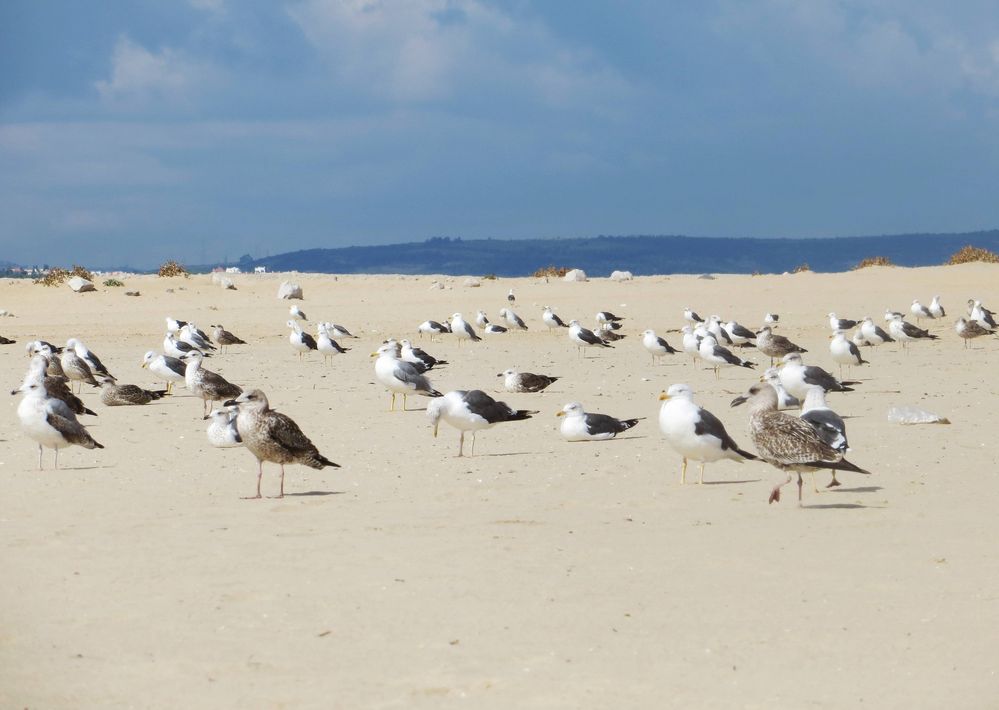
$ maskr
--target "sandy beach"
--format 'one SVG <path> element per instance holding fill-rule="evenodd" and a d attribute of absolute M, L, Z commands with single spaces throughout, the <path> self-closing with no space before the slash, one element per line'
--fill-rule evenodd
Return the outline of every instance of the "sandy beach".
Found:
<path fill-rule="evenodd" d="M 969 297 L 999 305 L 997 267 L 973 264 L 920 269 L 876 268 L 841 274 L 678 276 L 569 283 L 523 278 L 430 290 L 431 277 L 238 275 L 236 291 L 223 291 L 206 276 L 165 279 L 145 275 L 89 295 L 12 280 L 0 281 L 0 334 L 19 341 L 0 350 L 6 390 L 17 388 L 27 366 L 25 340 L 81 338 L 122 382 L 163 387 L 140 363 L 146 350 L 161 351 L 165 316 L 224 326 L 249 342 L 205 363 L 243 387 L 260 387 L 342 469 L 289 467 L 283 500 L 240 500 L 254 492 L 257 463 L 246 449 L 214 449 L 206 441 L 201 401 L 184 390 L 145 407 L 104 407 L 91 387 L 81 396 L 100 415 L 82 420 L 105 450 L 63 449 L 58 472 L 46 450 L 44 471 L 36 471 L 37 446 L 19 430 L 16 397 L 8 396 L 0 423 L 0 565 L 0 708 L 688 708 L 991 707 L 999 696 L 999 471 L 995 454 L 998 342 L 983 337 L 966 350 L 952 328 Z M 913 297 L 940 295 L 949 315 L 928 325 L 938 342 L 863 350 L 871 365 L 853 369 L 857 392 L 829 395 L 829 405 L 847 419 L 853 461 L 873 475 L 841 474 L 842 488 L 815 493 L 806 477 L 803 509 L 789 485 L 780 504 L 767 505 L 768 490 L 785 476 L 765 463 L 709 464 L 704 485 L 679 483 L 679 460 L 657 429 L 658 395 L 672 383 L 686 382 L 742 446 L 752 451 L 745 410 L 728 404 L 757 380 L 769 359 L 751 349 L 740 353 L 760 364 L 756 371 L 726 369 L 719 377 L 682 354 L 653 365 L 637 334 L 651 327 L 679 349 L 683 306 L 757 327 L 768 310 L 780 313 L 779 331 L 810 350 L 805 361 L 838 372 L 829 355 L 827 313 L 881 319 L 887 306 L 907 313 Z M 450 364 L 428 373 L 437 390 L 480 388 L 516 407 L 541 411 L 530 421 L 500 425 L 477 436 L 475 458 L 457 458 L 458 432 L 444 424 L 435 440 L 418 397 L 407 412 L 388 412 L 389 394 L 374 379 L 371 352 L 389 336 L 410 338 Z M 340 322 L 360 337 L 339 342 L 352 350 L 327 366 L 315 352 L 301 362 L 288 343 L 288 303 L 275 297 L 285 277 L 302 284 L 309 319 Z M 437 344 L 416 335 L 419 322 L 485 309 L 494 323 L 511 286 L 529 330 L 462 346 L 446 336 Z M 624 316 L 627 339 L 582 359 L 563 332 L 551 335 L 539 319 L 544 304 L 591 327 L 598 309 Z M 571 444 L 560 439 L 555 411 L 574 399 L 591 411 L 646 419 L 615 441 Z M 505 394 L 496 374 L 509 367 L 563 378 L 542 394 Z M 950 418 L 952 425 L 900 426 L 886 417 L 895 405 L 913 405 Z M 277 493 L 278 466 L 265 464 L 264 495 Z"/>

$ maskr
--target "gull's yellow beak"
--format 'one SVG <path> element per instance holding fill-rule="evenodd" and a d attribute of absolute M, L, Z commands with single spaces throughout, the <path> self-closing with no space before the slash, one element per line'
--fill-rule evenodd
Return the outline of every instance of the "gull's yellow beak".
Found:
<path fill-rule="evenodd" d="M 659 401 L 666 401 L 670 399 L 671 397 L 666 392 L 662 392 L 659 396 Z"/>
<path fill-rule="evenodd" d="M 377 352 L 372 352 L 370 355 L 370 357 L 378 357 L 379 355 L 379 353 Z"/>
<path fill-rule="evenodd" d="M 565 415 L 565 411 L 563 410 L 559 410 L 556 414 L 555 416 L 557 417 L 561 417 Z"/>
<path fill-rule="evenodd" d="M 139 364 L 142 368 L 146 368 L 147 366 L 146 360 Z"/>

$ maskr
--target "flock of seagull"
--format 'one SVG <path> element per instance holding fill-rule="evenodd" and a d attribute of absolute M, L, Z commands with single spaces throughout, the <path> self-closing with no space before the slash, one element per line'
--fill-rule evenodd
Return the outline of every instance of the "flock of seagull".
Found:
<path fill-rule="evenodd" d="M 744 394 L 732 399 L 731 406 L 747 405 L 753 453 L 739 446 L 716 416 L 694 402 L 694 391 L 684 383 L 673 384 L 660 394 L 659 428 L 666 441 L 681 457 L 680 481 L 685 484 L 688 461 L 699 463 L 698 482 L 703 482 L 705 464 L 721 460 L 761 460 L 788 474 L 770 493 L 770 502 L 780 501 L 781 488 L 797 476 L 799 505 L 802 499 L 802 473 L 832 472 L 830 487 L 838 486 L 837 472 L 869 473 L 844 457 L 850 451 L 843 419 L 826 404 L 827 392 L 853 392 L 859 381 L 843 379 L 843 368 L 869 364 L 861 350 L 896 342 L 905 350 L 910 343 L 940 338 L 891 310 L 885 311 L 886 331 L 869 316 L 854 321 L 829 313 L 831 359 L 840 366 L 839 379 L 820 367 L 803 363 L 806 350 L 777 332 L 779 315 L 768 313 L 757 331 L 713 315 L 706 319 L 685 307 L 678 349 L 651 329 L 642 332 L 640 342 L 655 363 L 668 356 L 685 354 L 708 365 L 719 378 L 724 368 L 755 369 L 758 363 L 735 354 L 755 347 L 771 364 Z M 141 364 L 165 383 L 165 389 L 151 390 L 118 382 L 98 356 L 78 338 L 69 338 L 62 348 L 39 339 L 25 345 L 31 361 L 21 386 L 11 393 L 24 395 L 16 410 L 24 432 L 38 444 L 40 470 L 45 447 L 54 449 L 57 469 L 59 449 L 70 447 L 102 448 L 79 419 L 96 415 L 78 396 L 85 385 L 99 388 L 104 406 L 144 405 L 170 395 L 175 384 L 183 384 L 190 393 L 202 400 L 209 444 L 218 448 L 245 447 L 259 462 L 255 498 L 260 498 L 264 461 L 280 466 L 280 499 L 284 494 L 284 466 L 295 463 L 317 469 L 340 466 L 322 455 L 291 417 L 271 409 L 266 396 L 259 388 L 246 390 L 205 367 L 205 359 L 247 343 L 220 325 L 213 325 L 211 337 L 191 322 L 167 318 L 162 353 L 146 351 Z M 531 419 L 538 410 L 516 409 L 478 389 L 439 392 L 426 373 L 447 364 L 405 339 L 388 339 L 373 352 L 375 378 L 390 393 L 390 412 L 401 394 L 403 411 L 410 395 L 431 398 L 425 409 L 436 438 L 441 420 L 459 431 L 458 457 L 464 455 L 466 432 L 471 434 L 470 456 L 474 454 L 476 432 L 504 423 Z M 476 327 L 489 336 L 530 328 L 514 310 L 516 299 L 512 288 L 499 315 L 505 325 L 492 324 L 480 309 L 472 324 L 457 312 L 443 322 L 428 320 L 416 327 L 420 336 L 452 336 L 459 345 L 483 341 Z M 563 330 L 584 359 L 588 351 L 615 347 L 625 319 L 608 311 L 597 312 L 593 330 L 574 319 L 564 322 L 550 306 L 543 306 L 541 321 L 550 332 Z M 624 419 L 586 411 L 580 402 L 569 402 L 559 410 L 561 436 L 569 442 L 609 440 L 639 424 L 641 418 Z M 291 306 L 287 323 L 291 348 L 300 358 L 315 349 L 327 359 L 349 352 L 334 339 L 356 338 L 345 326 L 319 321 L 315 338 L 301 328 L 308 319 L 299 306 Z M 965 342 L 998 332 L 993 313 L 976 300 L 969 300 L 967 316 L 957 320 L 954 330 Z M 498 374 L 507 393 L 537 393 L 551 386 L 559 377 L 508 369 Z M 947 317 L 937 295 L 927 307 L 914 299 L 909 313 L 919 322 Z"/>

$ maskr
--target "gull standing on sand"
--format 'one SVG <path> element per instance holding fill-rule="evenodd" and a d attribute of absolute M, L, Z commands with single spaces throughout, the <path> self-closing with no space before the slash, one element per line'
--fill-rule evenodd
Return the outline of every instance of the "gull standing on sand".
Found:
<path fill-rule="evenodd" d="M 72 346 L 67 346 L 63 351 L 60 357 L 60 365 L 66 377 L 70 380 L 80 383 L 78 391 L 82 391 L 82 384 L 86 383 L 96 387 L 99 386 L 88 363 L 80 357 Z"/>
<path fill-rule="evenodd" d="M 599 337 L 592 331 L 581 326 L 578 320 L 573 319 L 569 323 L 568 336 L 578 347 L 581 355 L 585 358 L 584 349 L 593 347 L 614 348 L 609 344 Z"/>
<path fill-rule="evenodd" d="M 79 415 L 87 414 L 97 416 L 95 412 L 86 407 L 82 400 L 71 392 L 65 378 L 47 375 L 47 366 L 48 356 L 40 353 L 34 355 L 29 363 L 29 367 L 22 384 L 24 388 L 31 384 L 41 385 L 46 398 L 59 400 L 65 404 L 74 414 Z M 11 394 L 15 394 L 22 390 L 13 390 Z"/>
<path fill-rule="evenodd" d="M 642 346 L 649 352 L 652 357 L 653 366 L 656 362 L 656 358 L 661 358 L 669 354 L 676 354 L 678 351 L 668 344 L 666 340 L 660 337 L 653 330 L 649 329 L 642 333 Z"/>
<path fill-rule="evenodd" d="M 940 301 L 940 295 L 934 295 L 930 305 L 929 310 L 933 318 L 941 318 L 946 316 L 946 312 Z"/>
<path fill-rule="evenodd" d="M 688 307 L 685 307 L 683 315 L 684 319 L 691 323 L 703 323 L 704 319 L 695 312 Z"/>
<path fill-rule="evenodd" d="M 530 392 L 541 392 L 559 379 L 561 377 L 541 375 L 527 372 L 518 372 L 513 369 L 508 369 L 497 375 L 497 377 L 504 377 L 504 388 L 509 392 L 515 392 L 519 393 Z"/>
<path fill-rule="evenodd" d="M 814 385 L 820 386 L 826 391 L 848 392 L 854 391 L 850 385 L 861 384 L 855 381 L 839 381 L 828 372 L 817 366 L 805 366 L 799 353 L 790 353 L 784 357 L 778 368 L 780 380 L 787 392 L 803 402 L 809 386 Z"/>
<path fill-rule="evenodd" d="M 864 340 L 868 345 L 876 347 L 889 342 L 895 342 L 892 337 L 873 321 L 873 317 L 865 316 L 862 321 L 859 330 Z"/>
<path fill-rule="evenodd" d="M 447 393 L 443 396 L 432 400 L 425 411 L 433 426 L 433 436 L 437 438 L 440 419 L 442 419 L 460 432 L 458 457 L 462 457 L 465 431 L 472 431 L 472 439 L 470 455 L 474 455 L 475 436 L 477 431 L 491 427 L 498 423 L 528 419 L 539 412 L 528 410 L 515 410 L 504 402 L 498 401 L 480 390 L 463 391 L 457 390 Z"/>
<path fill-rule="evenodd" d="M 325 330 L 327 330 L 332 338 L 349 338 L 356 339 L 358 336 L 353 335 L 348 329 L 341 325 L 330 322 L 324 322 L 321 324 Z"/>
<path fill-rule="evenodd" d="M 308 333 L 304 332 L 296 321 L 292 320 L 288 320 L 286 324 L 291 330 L 289 337 L 289 341 L 293 349 L 297 352 L 300 359 L 305 354 L 313 350 L 317 350 L 318 346 L 314 338 Z"/>
<path fill-rule="evenodd" d="M 248 498 L 255 499 L 261 498 L 262 463 L 266 461 L 279 464 L 281 471 L 279 499 L 284 497 L 285 464 L 297 463 L 316 469 L 327 467 L 340 468 L 339 464 L 331 461 L 322 455 L 291 418 L 270 408 L 267 398 L 261 390 L 254 389 L 224 403 L 226 407 L 238 407 L 236 427 L 243 444 L 258 460 L 257 494 Z"/>
<path fill-rule="evenodd" d="M 229 345 L 248 344 L 243 340 L 224 328 L 222 324 L 217 325 L 210 325 L 213 329 L 213 338 L 220 345 L 221 352 L 225 353 Z"/>
<path fill-rule="evenodd" d="M 236 421 L 238 414 L 238 407 L 226 407 L 212 412 L 210 416 L 210 422 L 206 432 L 209 443 L 215 448 L 230 448 L 242 446 L 242 440 L 238 432 Z"/>
<path fill-rule="evenodd" d="M 196 327 L 194 323 L 188 323 L 183 326 L 179 333 L 179 340 L 188 344 L 204 352 L 208 352 L 216 349 L 214 344 L 211 343 L 205 334 Z"/>
<path fill-rule="evenodd" d="M 451 318 L 451 331 L 455 336 L 458 341 L 459 346 L 465 340 L 469 340 L 473 342 L 481 341 L 481 337 L 477 335 L 475 331 L 471 325 L 463 319 L 461 313 L 454 313 Z"/>
<path fill-rule="evenodd" d="M 476 325 L 480 328 L 485 328 L 489 323 L 487 315 L 485 311 L 481 309 L 477 311 L 475 322 L 476 320 Z"/>
<path fill-rule="evenodd" d="M 78 339 L 74 338 L 69 338 L 64 349 L 71 349 L 75 351 L 76 355 L 86 362 L 94 375 L 103 375 L 115 379 L 109 372 L 101 360 Z"/>
<path fill-rule="evenodd" d="M 153 351 L 146 351 L 141 366 L 160 376 L 167 384 L 165 393 L 170 394 L 172 390 L 172 385 L 176 382 L 181 383 L 185 382 L 186 370 L 186 363 L 180 359 L 164 355 L 158 355 Z"/>
<path fill-rule="evenodd" d="M 868 361 L 864 360 L 857 345 L 848 339 L 843 331 L 837 331 L 831 336 L 830 345 L 830 350 L 832 358 L 840 367 L 840 379 L 843 375 L 842 370 L 843 365 L 851 366 L 856 365 L 869 364 Z"/>
<path fill-rule="evenodd" d="M 659 414 L 659 427 L 667 442 L 682 458 L 680 483 L 684 485 L 688 458 L 699 462 L 698 484 L 703 484 L 704 463 L 727 459 L 739 462 L 755 459 L 754 455 L 741 449 L 727 432 L 719 419 L 713 414 L 694 403 L 692 389 L 686 384 L 673 384 L 658 397 L 662 403 Z"/>
<path fill-rule="evenodd" d="M 984 328 L 994 331 L 997 327 L 997 322 L 995 321 L 993 312 L 983 306 L 980 300 L 969 299 L 968 303 L 969 309 L 969 318 L 978 322 Z"/>
<path fill-rule="evenodd" d="M 406 410 L 407 398 L 408 394 L 417 394 L 430 397 L 439 397 L 443 395 L 433 388 L 428 378 L 422 375 L 412 363 L 405 362 L 400 359 L 398 354 L 399 346 L 393 343 L 385 343 L 371 356 L 377 358 L 375 362 L 375 371 L 376 377 L 391 393 L 390 411 L 394 411 L 394 405 L 397 394 L 403 394 L 403 411 Z"/>
<path fill-rule="evenodd" d="M 203 399 L 203 414 L 207 417 L 213 407 L 212 402 L 232 399 L 240 395 L 244 391 L 240 387 L 227 381 L 223 376 L 202 367 L 203 354 L 199 351 L 195 351 L 186 357 L 185 381 L 187 389 L 194 395 Z"/>
<path fill-rule="evenodd" d="M 918 323 L 923 318 L 933 319 L 935 317 L 929 309 L 921 304 L 918 299 L 914 299 L 910 307 L 910 313 L 916 318 Z"/>
<path fill-rule="evenodd" d="M 515 312 L 508 308 L 502 308 L 499 312 L 500 316 L 504 318 L 507 324 L 509 329 L 520 330 L 528 330 L 528 326 L 524 322 Z"/>
<path fill-rule="evenodd" d="M 550 332 L 557 328 L 566 328 L 569 326 L 561 320 L 558 315 L 555 314 L 551 307 L 547 305 L 543 307 L 542 320 L 549 329 Z"/>
<path fill-rule="evenodd" d="M 739 346 L 746 345 L 753 345 L 756 338 L 756 333 L 743 326 L 735 321 L 728 321 L 730 322 L 721 324 L 723 330 L 727 333 L 731 340 L 733 345 Z"/>
<path fill-rule="evenodd" d="M 750 435 L 760 459 L 787 473 L 787 480 L 772 489 L 769 499 L 770 504 L 780 500 L 780 488 L 792 480 L 791 472 L 797 473 L 798 499 L 801 505 L 802 481 L 801 472 L 811 472 L 820 468 L 851 471 L 865 474 L 869 473 L 844 459 L 842 453 L 828 445 L 808 423 L 798 418 L 778 411 L 776 391 L 767 384 L 760 383 L 752 386 L 746 396 L 750 418 Z"/>
<path fill-rule="evenodd" d="M 163 350 L 166 355 L 178 359 L 183 359 L 188 355 L 195 352 L 201 352 L 199 349 L 185 342 L 176 339 L 171 333 L 167 333 L 163 342 Z M 206 357 L 211 357 L 211 354 L 201 353 Z"/>
<path fill-rule="evenodd" d="M 307 321 L 308 319 L 306 315 L 298 305 L 292 305 L 289 310 L 289 313 L 292 318 L 298 320 Z"/>
<path fill-rule="evenodd" d="M 510 304 L 514 304 L 516 300 L 514 293 L 514 289 L 512 287 L 508 292 L 507 296 L 507 300 Z"/>
<path fill-rule="evenodd" d="M 87 449 L 104 448 L 87 431 L 66 404 L 59 400 L 47 397 L 43 384 L 32 382 L 24 385 L 16 392 L 22 392 L 24 396 L 18 406 L 17 412 L 23 431 L 38 444 L 39 452 L 38 469 L 42 471 L 43 447 L 55 449 L 55 460 L 54 467 L 58 469 L 58 449 L 76 445 Z"/>
<path fill-rule="evenodd" d="M 443 366 L 448 364 L 448 361 L 438 359 L 421 349 L 413 346 L 411 342 L 407 339 L 403 339 L 399 341 L 400 349 L 400 356 L 401 360 L 417 365 L 420 368 L 421 374 L 437 366 Z"/>
<path fill-rule="evenodd" d="M 710 335 L 720 344 L 732 345 L 733 341 L 729 334 L 722 326 L 720 316 L 716 315 L 711 315 L 708 320 L 706 327 Z"/>
<path fill-rule="evenodd" d="M 832 331 L 841 330 L 846 331 L 851 329 L 859 323 L 855 320 L 838 318 L 835 312 L 830 312 L 828 315 L 830 328 Z"/>
<path fill-rule="evenodd" d="M 584 411 L 582 404 L 575 401 L 567 404 L 556 413 L 556 417 L 564 417 L 560 427 L 560 433 L 569 442 L 586 441 L 600 441 L 614 438 L 618 434 L 635 426 L 642 418 L 622 420 L 604 414 L 588 413 Z"/>
<path fill-rule="evenodd" d="M 337 355 L 346 353 L 351 349 L 340 346 L 331 336 L 327 323 L 320 323 L 318 327 L 318 335 L 316 340 L 317 346 L 317 351 L 323 355 L 324 363 L 329 359 L 332 363 L 332 358 Z"/>
<path fill-rule="evenodd" d="M 774 367 L 770 367 L 763 374 L 762 380 L 768 383 L 774 388 L 777 393 L 778 401 L 778 409 L 782 410 L 787 409 L 800 409 L 803 403 L 797 398 L 787 392 L 780 379 L 778 368 Z"/>
<path fill-rule="evenodd" d="M 696 334 L 693 327 L 689 325 L 685 325 L 681 328 L 682 338 L 682 346 L 684 351 L 692 356 L 692 362 L 696 364 L 699 354 L 699 344 L 702 336 Z"/>
<path fill-rule="evenodd" d="M 417 329 L 422 339 L 423 334 L 429 334 L 431 341 L 434 341 L 434 336 L 452 332 L 449 326 L 433 320 L 427 320 L 420 324 Z"/>
<path fill-rule="evenodd" d="M 818 386 L 810 386 L 801 410 L 800 419 L 810 425 L 822 440 L 832 448 L 844 455 L 849 451 L 845 422 L 838 414 L 828 407 L 825 398 L 825 390 Z M 832 479 L 827 488 L 837 487 L 841 485 L 836 477 L 836 470 L 832 469 Z M 818 492 L 813 474 L 813 488 Z"/>
<path fill-rule="evenodd" d="M 925 339 L 936 340 L 940 337 L 903 320 L 900 315 L 894 314 L 888 324 L 890 333 L 897 341 L 901 343 L 903 349 L 906 349 L 907 343 Z"/>
<path fill-rule="evenodd" d="M 968 349 L 968 340 L 987 335 L 991 335 L 994 331 L 989 330 L 981 326 L 978 321 L 972 320 L 967 320 L 962 317 L 955 324 L 955 329 L 957 333 L 964 341 L 964 347 Z"/>
<path fill-rule="evenodd" d="M 716 377 L 719 377 L 719 368 L 724 367 L 737 366 L 751 369 L 755 367 L 755 363 L 745 360 L 739 358 L 726 348 L 718 344 L 714 337 L 710 335 L 701 339 L 699 345 L 699 353 L 701 358 L 712 366 Z"/>
<path fill-rule="evenodd" d="M 773 334 L 771 326 L 765 326 L 757 332 L 756 345 L 757 349 L 764 354 L 770 357 L 772 366 L 775 358 L 781 358 L 790 353 L 805 353 L 807 350 L 792 342 L 787 338 L 781 335 Z"/>

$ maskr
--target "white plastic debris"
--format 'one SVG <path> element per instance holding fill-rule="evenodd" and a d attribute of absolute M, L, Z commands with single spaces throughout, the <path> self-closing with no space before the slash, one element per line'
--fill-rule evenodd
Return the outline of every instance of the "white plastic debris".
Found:
<path fill-rule="evenodd" d="M 888 418 L 889 422 L 907 425 L 936 423 L 941 424 L 951 424 L 947 418 L 910 406 L 894 406 L 889 409 L 888 414 Z"/>
<path fill-rule="evenodd" d="M 302 288 L 297 284 L 286 281 L 280 285 L 278 292 L 278 299 L 304 299 Z"/>

